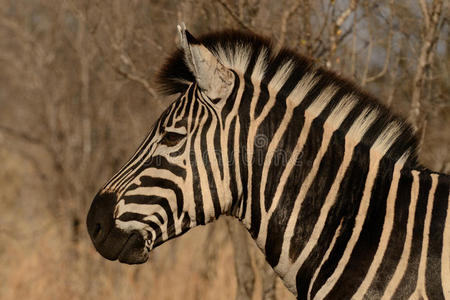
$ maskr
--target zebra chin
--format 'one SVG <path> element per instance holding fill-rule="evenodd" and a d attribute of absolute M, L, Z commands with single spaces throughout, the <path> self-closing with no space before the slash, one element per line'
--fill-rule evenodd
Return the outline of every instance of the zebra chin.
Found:
<path fill-rule="evenodd" d="M 107 194 L 98 194 L 94 199 L 89 210 L 86 222 L 89 235 L 97 251 L 105 258 L 113 261 L 118 259 L 120 262 L 130 264 L 140 264 L 146 262 L 149 256 L 149 252 L 146 247 L 144 238 L 138 231 L 126 232 L 116 226 L 113 215 L 116 202 L 116 198 L 115 194 L 109 193 Z"/>
<path fill-rule="evenodd" d="M 119 254 L 118 259 L 121 263 L 134 264 L 140 264 L 145 263 L 148 259 L 149 253 L 145 246 L 145 241 L 140 233 L 133 232 L 127 241 L 122 249 Z"/>

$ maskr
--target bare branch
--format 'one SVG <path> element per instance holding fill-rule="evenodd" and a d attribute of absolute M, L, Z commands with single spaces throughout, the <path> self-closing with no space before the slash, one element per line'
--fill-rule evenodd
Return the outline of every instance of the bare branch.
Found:
<path fill-rule="evenodd" d="M 251 26 L 245 23 L 234 11 L 224 0 L 217 0 L 225 9 L 236 22 L 245 29 L 250 31 L 254 31 L 251 27 Z"/>
<path fill-rule="evenodd" d="M 356 8 L 358 3 L 358 1 L 356 0 L 352 0 L 349 5 L 349 6 L 338 18 L 335 23 L 335 26 L 339 28 Z"/>
<path fill-rule="evenodd" d="M 273 270 L 267 262 L 265 262 L 264 265 L 262 272 L 263 288 L 263 300 L 275 300 L 276 298 L 276 284 L 277 276 Z"/>
<path fill-rule="evenodd" d="M 34 36 L 22 26 L 21 26 L 14 21 L 3 17 L 1 18 L 0 19 L 0 23 L 3 27 L 8 29 L 12 31 L 18 35 L 25 41 L 34 44 L 36 44 L 36 40 Z"/>
<path fill-rule="evenodd" d="M 434 50 L 436 44 L 439 36 L 439 32 L 438 28 L 442 12 L 443 0 L 433 0 L 432 11 L 428 16 L 427 21 L 424 21 L 425 25 L 424 35 L 416 72 L 413 82 L 413 90 L 410 110 L 409 115 L 409 119 L 415 130 L 418 130 L 420 126 L 419 121 L 421 113 L 421 99 L 426 73 L 431 64 Z M 428 21 L 428 26 L 426 25 Z"/>
<path fill-rule="evenodd" d="M 425 117 L 419 129 L 418 128 L 419 135 L 419 139 L 418 146 L 419 152 L 422 148 L 424 143 L 426 130 L 427 130 L 427 124 L 428 122 L 426 117 Z"/>
<path fill-rule="evenodd" d="M 36 145 L 43 146 L 44 142 L 40 139 L 32 136 L 27 133 L 4 125 L 0 125 L 0 130 L 9 135 L 17 138 L 23 141 Z"/>
<path fill-rule="evenodd" d="M 367 80 L 370 63 L 372 56 L 373 44 L 374 46 L 373 28 L 372 23 L 370 17 L 369 5 L 367 3 L 365 6 L 365 13 L 367 18 L 368 26 L 369 40 L 367 54 L 361 81 L 361 86 L 365 86 Z"/>
<path fill-rule="evenodd" d="M 332 51 L 332 47 L 330 46 L 326 46 L 322 47 L 317 47 L 317 49 L 312 52 L 316 52 L 317 50 L 317 54 L 314 56 L 318 59 L 321 58 L 326 55 Z M 336 46 L 340 44 L 353 30 L 350 28 L 340 35 L 336 42 Z M 320 45 L 323 46 L 323 44 Z M 320 48 L 320 52 L 319 50 Z"/>
<path fill-rule="evenodd" d="M 287 28 L 287 24 L 292 16 L 297 10 L 302 2 L 298 1 L 297 3 L 293 5 L 289 8 L 284 11 L 281 20 L 281 22 L 280 37 L 277 44 L 277 47 L 280 48 L 283 46 L 286 34 Z"/>
<path fill-rule="evenodd" d="M 145 89 L 151 96 L 156 97 L 157 93 L 156 92 L 153 88 L 150 87 L 150 85 L 147 80 L 135 74 L 127 72 L 122 70 L 118 67 L 114 67 L 114 70 L 121 75 L 128 79 L 136 82 L 142 85 Z"/>
<path fill-rule="evenodd" d="M 13 152 L 17 154 L 25 161 L 28 161 L 33 169 L 37 175 L 36 179 L 37 178 L 44 182 L 45 182 L 49 179 L 47 175 L 43 170 L 42 162 L 31 154 L 32 153 L 29 153 L 28 149 L 19 147 L 12 147 L 8 144 L 4 143 L 6 147 L 11 147 L 11 151 L 15 151 Z"/>
<path fill-rule="evenodd" d="M 381 71 L 377 74 L 366 78 L 365 83 L 366 83 L 377 80 L 385 75 L 388 69 L 390 58 L 392 46 L 393 28 L 392 23 L 392 8 L 394 0 L 390 0 L 390 9 L 391 9 L 388 22 L 389 24 L 389 30 L 387 43 L 386 48 L 386 55 L 383 67 Z"/>
<path fill-rule="evenodd" d="M 419 2 L 423 16 L 425 25 L 425 28 L 428 29 L 430 25 L 430 17 L 428 12 L 428 8 L 425 0 L 419 0 Z"/>
<path fill-rule="evenodd" d="M 245 231 L 244 227 L 235 220 L 227 219 L 228 228 L 233 245 L 235 265 L 235 271 L 237 279 L 237 287 L 236 300 L 243 300 L 252 299 L 254 289 L 255 277 L 253 269 L 251 264 L 251 260 L 250 255 L 248 249 L 247 235 L 248 235 Z"/>
<path fill-rule="evenodd" d="M 366 82 L 367 84 L 368 69 L 369 71 L 370 62 L 372 55 L 373 46 L 373 42 L 372 37 L 368 45 L 368 52 L 366 58 L 366 62 L 364 66 L 364 69 L 361 81 L 361 86 L 365 86 Z"/>
<path fill-rule="evenodd" d="M 398 79 L 398 72 L 400 64 L 401 57 L 399 53 L 393 67 L 391 68 L 389 84 L 388 96 L 387 97 L 386 104 L 389 108 L 392 104 L 392 103 L 397 86 L 396 86 Z"/>
<path fill-rule="evenodd" d="M 357 37 L 357 33 L 356 12 L 354 18 L 353 16 L 352 31 L 352 35 L 351 54 L 351 73 L 354 78 L 356 77 L 356 60 L 357 54 L 356 56 Z"/>
<path fill-rule="evenodd" d="M 350 15 L 356 9 L 358 2 L 357 0 L 353 0 L 349 2 L 349 7 L 344 11 L 341 14 L 331 25 L 332 27 L 332 31 L 330 35 L 330 49 L 329 53 L 330 53 L 329 57 L 327 61 L 327 67 L 331 67 L 331 62 L 333 55 L 337 48 L 338 44 L 338 37 L 342 35 L 342 33 L 341 26 Z M 346 31 L 350 33 L 350 30 Z M 333 9 L 334 7 L 334 2 L 333 4 Z"/>

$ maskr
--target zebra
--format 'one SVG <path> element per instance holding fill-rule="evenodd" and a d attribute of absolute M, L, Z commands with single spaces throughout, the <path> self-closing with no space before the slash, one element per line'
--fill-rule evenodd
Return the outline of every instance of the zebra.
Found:
<path fill-rule="evenodd" d="M 207 34 L 197 39 L 179 24 L 180 46 L 168 59 L 157 75 L 163 94 L 177 95 L 177 99 L 164 111 L 132 158 L 107 182 L 94 198 L 87 216 L 87 229 L 96 249 L 105 258 L 131 264 L 145 263 L 151 250 L 168 240 L 183 234 L 193 227 L 209 223 L 224 215 L 234 216 L 242 222 L 272 267 L 290 291 L 299 299 L 450 299 L 450 223 L 449 204 L 450 176 L 426 169 L 418 163 L 416 138 L 410 125 L 350 82 L 321 67 L 311 59 L 299 55 L 288 49 L 275 49 L 269 40 L 252 33 L 229 30 Z"/>

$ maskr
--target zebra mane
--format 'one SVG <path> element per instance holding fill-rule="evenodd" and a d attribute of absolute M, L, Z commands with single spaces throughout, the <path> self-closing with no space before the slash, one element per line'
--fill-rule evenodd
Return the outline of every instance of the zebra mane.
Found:
<path fill-rule="evenodd" d="M 196 40 L 206 46 L 219 60 L 224 66 L 233 70 L 239 73 L 244 74 L 253 54 L 262 51 L 266 51 L 268 59 L 273 55 L 274 51 L 270 40 L 252 33 L 232 30 L 210 33 L 196 38 Z M 194 82 L 195 78 L 184 59 L 184 49 L 178 48 L 167 60 L 159 72 L 156 80 L 160 88 L 160 92 L 166 95 L 170 95 L 183 92 L 186 90 L 190 83 Z M 292 53 L 285 58 L 292 57 L 290 58 L 300 57 Z M 266 64 L 271 64 L 268 60 Z"/>
<path fill-rule="evenodd" d="M 385 129 L 386 138 L 392 138 L 396 140 L 395 147 L 387 154 L 391 156 L 402 157 L 407 160 L 407 164 L 413 167 L 417 167 L 417 139 L 410 125 L 402 118 L 394 114 L 373 96 L 363 91 L 348 80 L 342 78 L 334 73 L 319 66 L 314 60 L 298 54 L 287 48 L 276 49 L 270 40 L 253 33 L 231 30 L 215 32 L 195 38 L 210 50 L 224 66 L 249 78 L 250 74 L 246 74 L 247 68 L 255 57 L 259 57 L 257 62 L 253 62 L 253 71 L 250 78 L 255 82 L 265 81 L 266 74 L 270 73 L 275 77 L 281 78 L 296 72 L 303 74 L 307 71 L 314 71 L 326 79 L 327 84 L 333 84 L 354 97 L 359 105 L 376 117 L 376 122 L 380 127 Z M 169 95 L 185 92 L 188 87 L 195 79 L 186 62 L 184 53 L 182 49 L 177 49 L 170 56 L 157 74 L 156 81 L 162 94 Z M 259 61 L 262 56 L 264 61 Z"/>

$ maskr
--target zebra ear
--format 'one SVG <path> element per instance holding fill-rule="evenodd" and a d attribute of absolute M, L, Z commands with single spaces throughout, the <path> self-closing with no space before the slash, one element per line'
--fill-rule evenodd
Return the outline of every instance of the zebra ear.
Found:
<path fill-rule="evenodd" d="M 224 99 L 228 97 L 233 88 L 234 80 L 233 72 L 220 63 L 216 57 L 202 44 L 197 41 L 186 29 L 184 23 L 182 26 L 178 25 L 178 29 L 180 36 L 180 40 L 181 46 L 184 51 L 186 63 L 195 76 L 197 84 L 208 97 L 212 100 Z"/>

